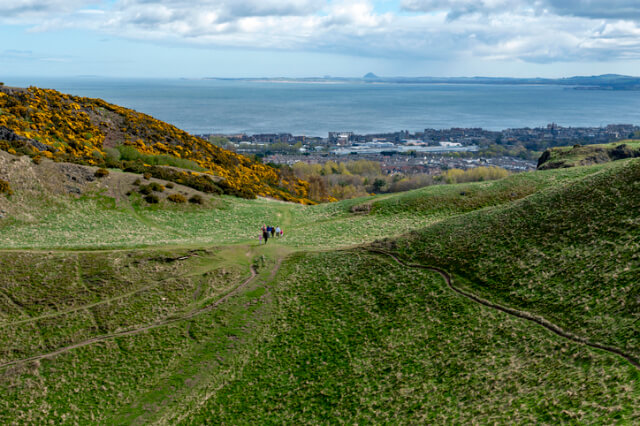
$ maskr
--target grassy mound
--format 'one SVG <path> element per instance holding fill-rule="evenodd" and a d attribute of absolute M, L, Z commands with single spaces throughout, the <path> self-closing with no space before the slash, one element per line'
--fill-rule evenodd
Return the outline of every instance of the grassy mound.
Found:
<path fill-rule="evenodd" d="M 242 272 L 228 268 L 219 269 L 211 254 L 204 251 L 175 253 L 156 251 L 141 253 L 79 253 L 75 254 L 3 253 L 0 263 L 0 269 L 6 272 L 0 278 L 0 327 L 3 339 L 0 351 L 0 364 L 49 352 L 103 335 L 127 330 L 161 321 L 203 304 L 207 301 L 228 291 L 231 284 L 239 280 Z"/>
<path fill-rule="evenodd" d="M 196 250 L 155 250 L 139 252 L 116 252 L 3 253 L 3 272 L 15 268 L 0 282 L 3 298 L 0 334 L 2 341 L 1 364 L 20 358 L 60 351 L 55 355 L 0 367 L 0 423 L 7 424 L 18 422 L 36 424 L 49 423 L 114 423 L 112 416 L 120 418 L 147 412 L 151 406 L 143 401 L 158 398 L 166 402 L 181 394 L 186 398 L 226 376 L 229 370 L 247 359 L 243 347 L 233 348 L 233 341 L 241 335 L 247 344 L 256 337 L 246 328 L 262 315 L 261 298 L 265 289 L 239 294 L 218 310 L 207 308 L 244 282 L 249 274 L 250 257 L 245 261 L 236 249 L 214 251 Z M 29 279 L 26 270 L 38 265 L 36 279 Z M 259 270 L 272 265 L 263 261 L 253 267 Z M 140 407 L 134 409 L 128 405 L 140 402 Z"/>
<path fill-rule="evenodd" d="M 615 163 L 597 173 L 567 184 L 549 188 L 520 201 L 491 209 L 474 212 L 437 223 L 404 239 L 379 243 L 411 260 L 444 268 L 455 275 L 457 282 L 488 299 L 540 315 L 581 336 L 623 349 L 640 358 L 640 251 L 640 160 L 628 160 Z"/>

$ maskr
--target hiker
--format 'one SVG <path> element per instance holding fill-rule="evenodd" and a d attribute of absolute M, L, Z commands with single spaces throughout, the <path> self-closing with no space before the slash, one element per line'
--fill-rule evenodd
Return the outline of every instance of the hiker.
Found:
<path fill-rule="evenodd" d="M 267 225 L 263 225 L 262 230 L 262 239 L 264 239 L 264 243 L 267 244 L 269 235 L 268 229 L 269 228 L 265 226 Z"/>
<path fill-rule="evenodd" d="M 278 238 L 281 234 L 281 230 L 279 226 L 277 226 L 275 230 L 275 234 Z"/>
<path fill-rule="evenodd" d="M 275 228 L 271 226 L 270 228 L 271 230 L 271 236 L 274 237 L 275 235 Z"/>

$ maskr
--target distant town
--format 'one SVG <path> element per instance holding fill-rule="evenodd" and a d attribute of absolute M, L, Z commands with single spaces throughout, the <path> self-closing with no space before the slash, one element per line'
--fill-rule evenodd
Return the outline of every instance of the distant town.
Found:
<path fill-rule="evenodd" d="M 508 129 L 497 131 L 473 128 L 427 129 L 416 132 L 402 131 L 387 133 L 361 135 L 350 131 L 329 132 L 327 137 L 296 136 L 289 133 L 265 134 L 203 134 L 199 136 L 227 149 L 241 153 L 261 157 L 265 163 L 292 165 L 300 161 L 311 164 L 358 159 L 366 159 L 380 162 L 386 174 L 410 174 L 421 173 L 436 174 L 451 168 L 465 169 L 481 166 L 497 166 L 513 171 L 524 171 L 534 169 L 541 152 L 550 147 L 568 145 L 606 143 L 624 139 L 640 137 L 640 127 L 629 124 L 614 124 L 603 127 L 563 127 L 552 122 L 545 127 Z"/>

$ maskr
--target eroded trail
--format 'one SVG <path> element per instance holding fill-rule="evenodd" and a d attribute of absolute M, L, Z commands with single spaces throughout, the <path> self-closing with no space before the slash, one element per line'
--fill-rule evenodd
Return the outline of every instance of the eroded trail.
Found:
<path fill-rule="evenodd" d="M 0 368 L 7 367 L 18 364 L 53 357 L 72 350 L 78 348 L 115 338 L 137 334 L 146 331 L 165 326 L 181 321 L 188 320 L 211 310 L 217 307 L 247 287 L 258 275 L 254 267 L 250 266 L 251 275 L 245 280 L 219 299 L 212 303 L 202 308 L 195 310 L 183 315 L 163 320 L 137 328 L 98 336 L 43 354 L 37 355 L 0 364 Z M 276 264 L 275 268 L 272 273 L 274 276 L 280 266 L 282 258 Z"/>
<path fill-rule="evenodd" d="M 638 369 L 640 369 L 640 360 L 618 348 L 592 342 L 587 339 L 572 333 L 541 317 L 537 316 L 525 311 L 521 311 L 513 308 L 503 306 L 484 299 L 455 286 L 451 277 L 447 272 L 439 268 L 435 267 L 418 264 L 407 263 L 401 260 L 393 254 L 382 250 L 367 248 L 365 249 L 370 252 L 380 254 L 390 257 L 399 264 L 405 267 L 423 269 L 435 272 L 442 276 L 448 287 L 454 292 L 476 303 L 492 309 L 498 310 L 512 316 L 535 323 L 545 328 L 559 336 L 577 343 L 596 349 L 602 350 L 618 356 L 624 359 Z"/>

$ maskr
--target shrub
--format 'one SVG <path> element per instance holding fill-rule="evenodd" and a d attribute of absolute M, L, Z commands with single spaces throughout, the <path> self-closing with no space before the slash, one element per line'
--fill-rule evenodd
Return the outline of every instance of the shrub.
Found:
<path fill-rule="evenodd" d="M 138 189 L 138 191 L 140 194 L 147 195 L 151 194 L 153 191 L 148 185 L 140 185 Z"/>
<path fill-rule="evenodd" d="M 135 186 L 139 186 L 141 183 L 141 181 L 138 177 L 132 184 Z"/>
<path fill-rule="evenodd" d="M 43 158 L 39 155 L 37 155 L 32 158 L 33 163 L 37 165 L 41 163 L 42 159 Z"/>
<path fill-rule="evenodd" d="M 0 179 L 0 193 L 8 195 L 12 195 L 14 193 L 13 192 L 10 186 L 9 182 L 8 182 L 4 180 Z"/>
<path fill-rule="evenodd" d="M 156 182 L 151 182 L 148 186 L 152 191 L 163 192 L 165 189 L 166 188 L 162 185 Z"/>
<path fill-rule="evenodd" d="M 162 154 L 145 154 L 136 149 L 134 146 L 126 145 L 120 145 L 111 149 L 117 151 L 119 159 L 152 165 L 155 166 L 170 166 L 197 171 L 206 171 L 203 167 L 199 166 L 195 161 L 175 157 L 170 155 Z"/>
<path fill-rule="evenodd" d="M 120 152 L 117 149 L 113 148 L 105 148 L 104 150 L 106 154 L 106 159 L 107 161 L 116 162 L 120 160 L 121 160 Z"/>
<path fill-rule="evenodd" d="M 147 172 L 146 171 L 143 175 L 143 177 L 146 181 L 147 180 L 151 179 L 152 175 L 151 173 Z"/>
<path fill-rule="evenodd" d="M 146 202 L 147 202 L 150 204 L 156 204 L 160 201 L 158 196 L 154 194 L 149 194 L 144 198 Z"/>
<path fill-rule="evenodd" d="M 100 168 L 95 171 L 94 175 L 99 178 L 105 177 L 109 175 L 109 171 L 107 169 L 103 168 Z"/>
<path fill-rule="evenodd" d="M 170 201 L 176 203 L 184 203 L 188 200 L 182 195 L 177 193 L 175 193 L 170 195 L 166 198 Z"/>
<path fill-rule="evenodd" d="M 175 185 L 171 182 L 168 182 L 165 186 L 167 187 L 165 188 L 173 189 Z"/>
<path fill-rule="evenodd" d="M 204 200 L 202 196 L 198 194 L 194 194 L 196 195 L 191 196 L 188 201 L 193 204 L 203 204 L 204 202 Z"/>

